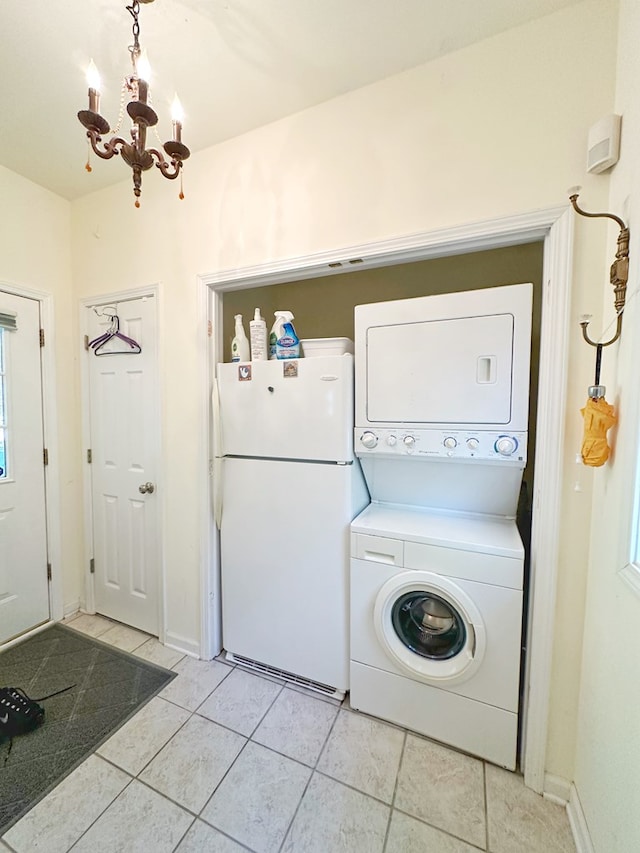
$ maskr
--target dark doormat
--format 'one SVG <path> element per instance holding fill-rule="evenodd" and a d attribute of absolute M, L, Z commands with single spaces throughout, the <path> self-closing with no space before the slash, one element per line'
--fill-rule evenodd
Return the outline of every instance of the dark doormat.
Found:
<path fill-rule="evenodd" d="M 177 674 L 68 628 L 57 624 L 0 653 L 0 686 L 20 687 L 30 698 L 40 697 L 75 684 L 72 690 L 39 703 L 45 708 L 44 724 L 34 731 L 16 737 L 7 759 L 8 741 L 0 745 L 0 836 L 166 685 Z"/>

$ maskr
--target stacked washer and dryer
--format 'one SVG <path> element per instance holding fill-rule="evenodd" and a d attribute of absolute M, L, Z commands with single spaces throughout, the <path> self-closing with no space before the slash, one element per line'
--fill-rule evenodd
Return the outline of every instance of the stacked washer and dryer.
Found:
<path fill-rule="evenodd" d="M 354 708 L 401 725 L 512 770 L 516 768 L 525 553 L 515 520 L 527 450 L 532 284 L 520 284 L 355 307 L 356 404 L 354 441 L 371 496 L 371 503 L 351 524 L 351 621 L 350 702 Z"/>

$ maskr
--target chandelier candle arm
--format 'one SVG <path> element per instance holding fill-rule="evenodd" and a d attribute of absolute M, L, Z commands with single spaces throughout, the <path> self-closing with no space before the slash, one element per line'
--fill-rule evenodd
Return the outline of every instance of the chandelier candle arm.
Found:
<path fill-rule="evenodd" d="M 180 158 L 172 157 L 171 161 L 167 162 L 160 151 L 156 149 L 149 149 L 149 154 L 153 155 L 157 162 L 155 163 L 156 167 L 160 169 L 163 175 L 170 180 L 177 178 L 182 167 L 182 162 Z M 170 144 L 172 143 L 166 143 L 165 146 Z"/>
<path fill-rule="evenodd" d="M 122 146 L 126 145 L 126 141 L 119 137 L 114 137 L 104 144 L 104 149 L 98 147 L 102 141 L 102 137 L 92 129 L 88 129 L 87 136 L 91 143 L 91 148 L 96 155 L 102 159 L 110 159 L 121 152 L 118 151 L 118 146 Z"/>

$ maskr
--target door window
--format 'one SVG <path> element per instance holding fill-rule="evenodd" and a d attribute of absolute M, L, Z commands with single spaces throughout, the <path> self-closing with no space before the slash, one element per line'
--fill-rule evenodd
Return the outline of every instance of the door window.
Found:
<path fill-rule="evenodd" d="M 447 660 L 456 656 L 465 645 L 467 634 L 464 621 L 456 609 L 442 597 L 423 590 L 407 592 L 397 599 L 392 608 L 391 619 L 394 630 L 401 641 L 407 648 L 422 657 L 434 660 Z"/>
<path fill-rule="evenodd" d="M 4 350 L 5 340 L 4 336 L 5 334 L 4 329 L 0 328 L 0 479 L 5 479 L 7 476 L 7 467 L 6 463 L 7 457 L 7 448 L 6 444 L 7 438 L 6 388 L 5 367 L 5 357 Z"/>

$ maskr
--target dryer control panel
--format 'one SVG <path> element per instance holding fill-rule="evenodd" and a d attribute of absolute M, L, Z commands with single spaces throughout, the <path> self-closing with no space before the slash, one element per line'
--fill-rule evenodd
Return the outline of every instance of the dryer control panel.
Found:
<path fill-rule="evenodd" d="M 504 462 L 517 462 L 521 466 L 526 462 L 527 432 L 492 432 L 452 430 L 424 430 L 399 427 L 394 429 L 362 428 L 355 427 L 354 448 L 357 455 L 362 456 L 411 457 L 450 460 L 474 460 Z"/>

